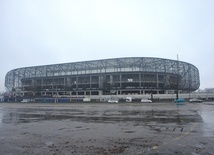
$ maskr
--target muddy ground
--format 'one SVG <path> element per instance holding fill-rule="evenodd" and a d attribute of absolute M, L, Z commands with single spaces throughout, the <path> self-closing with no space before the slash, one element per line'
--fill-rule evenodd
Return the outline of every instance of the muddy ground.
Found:
<path fill-rule="evenodd" d="M 0 103 L 0 154 L 5 155 L 28 155 L 32 154 L 39 155 L 112 155 L 116 154 L 127 155 L 147 154 L 150 155 L 169 155 L 173 154 L 182 155 L 214 155 L 214 102 L 205 103 L 187 103 L 184 105 L 178 105 L 174 103 L 150 103 L 146 104 L 138 103 L 121 103 L 117 104 L 99 103 L 60 104 L 18 103 Z"/>

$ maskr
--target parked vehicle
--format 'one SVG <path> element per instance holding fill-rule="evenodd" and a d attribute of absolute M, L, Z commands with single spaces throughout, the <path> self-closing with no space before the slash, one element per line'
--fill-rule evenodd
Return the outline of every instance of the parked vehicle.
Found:
<path fill-rule="evenodd" d="M 113 99 L 109 99 L 108 102 L 109 103 L 118 103 L 118 100 Z"/>
<path fill-rule="evenodd" d="M 126 102 L 132 102 L 132 97 L 126 97 Z"/>
<path fill-rule="evenodd" d="M 141 99 L 141 102 L 144 103 L 152 103 L 152 100 L 148 99 Z"/>
<path fill-rule="evenodd" d="M 181 98 L 177 99 L 173 102 L 178 103 L 185 102 L 185 99 Z"/>
<path fill-rule="evenodd" d="M 20 102 L 22 103 L 35 102 L 35 99 L 24 99 Z"/>
<path fill-rule="evenodd" d="M 30 99 L 24 99 L 20 102 L 25 103 L 27 103 L 31 101 Z"/>
<path fill-rule="evenodd" d="M 196 99 L 190 99 L 189 102 L 194 103 L 194 102 L 198 103 L 202 103 L 203 101 L 203 100 L 195 98 Z"/>

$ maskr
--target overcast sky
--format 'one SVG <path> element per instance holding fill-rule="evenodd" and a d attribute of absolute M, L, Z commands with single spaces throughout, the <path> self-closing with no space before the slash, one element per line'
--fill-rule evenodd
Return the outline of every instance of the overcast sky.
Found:
<path fill-rule="evenodd" d="M 200 88 L 214 87 L 214 69 L 214 0 L 0 0 L 0 51 L 1 55 L 0 66 L 0 91 L 5 91 L 4 82 L 6 73 L 13 69 L 23 67 L 70 62 L 111 58 L 126 57 L 157 57 L 177 60 L 177 53 L 179 56 L 179 60 L 191 63 L 199 69 L 201 85 Z"/>

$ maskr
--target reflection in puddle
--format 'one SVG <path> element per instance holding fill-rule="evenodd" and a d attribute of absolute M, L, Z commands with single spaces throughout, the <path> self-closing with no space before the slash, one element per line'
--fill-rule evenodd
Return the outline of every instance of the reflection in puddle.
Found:
<path fill-rule="evenodd" d="M 207 107 L 203 107 L 201 114 L 202 118 L 204 123 L 203 124 L 204 135 L 208 137 L 212 137 L 210 136 L 214 137 L 214 122 L 213 120 L 214 116 L 214 112 L 213 108 Z"/>
<path fill-rule="evenodd" d="M 0 109 L 0 128 L 2 126 L 3 114 L 3 112 L 1 108 Z"/>
<path fill-rule="evenodd" d="M 30 109 L 17 109 L 13 111 L 8 111 L 3 114 L 5 115 L 0 115 L 1 121 L 1 123 L 9 124 L 24 123 L 28 123 L 41 121 L 54 120 L 64 120 L 79 121 L 87 123 L 93 122 L 96 123 L 116 123 L 124 121 L 131 121 L 143 123 L 153 122 L 162 123 L 166 123 L 187 124 L 193 122 L 202 122 L 201 117 L 200 115 L 186 114 L 178 114 L 178 110 L 144 110 L 146 111 L 138 110 L 114 110 L 116 109 L 108 110 L 101 110 L 95 111 L 97 110 L 77 109 L 69 109 L 71 110 L 61 109 L 56 110 L 50 109 L 34 109 L 28 108 Z"/>

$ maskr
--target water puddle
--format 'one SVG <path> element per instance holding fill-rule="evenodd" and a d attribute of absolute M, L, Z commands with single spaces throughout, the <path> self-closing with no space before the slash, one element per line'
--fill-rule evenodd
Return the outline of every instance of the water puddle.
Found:
<path fill-rule="evenodd" d="M 4 114 L 1 108 L 0 109 L 0 128 L 2 126 L 3 114 Z"/>
<path fill-rule="evenodd" d="M 201 116 L 197 114 L 181 114 L 176 110 L 148 110 L 144 111 L 140 110 L 113 110 L 115 109 L 109 110 L 102 110 L 98 111 L 94 110 L 89 110 L 83 109 L 85 110 L 76 109 L 64 110 L 60 109 L 56 110 L 50 109 L 34 109 L 31 108 L 27 109 L 17 109 L 13 111 L 7 111 L 6 113 L 2 114 L 0 109 L 0 123 L 10 124 L 13 123 L 28 123 L 41 121 L 54 120 L 64 120 L 79 121 L 88 123 L 92 122 L 97 123 L 114 123 L 128 121 L 141 122 L 145 123 L 150 122 L 163 123 L 167 123 L 186 124 L 194 122 L 201 122 Z"/>
<path fill-rule="evenodd" d="M 202 108 L 201 114 L 204 124 L 203 122 L 203 126 L 204 136 L 209 137 L 214 137 L 214 120 L 213 122 L 214 115 L 214 111 L 213 106 L 209 107 L 211 106 L 206 106 Z"/>

